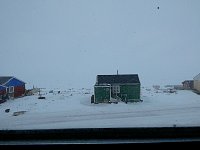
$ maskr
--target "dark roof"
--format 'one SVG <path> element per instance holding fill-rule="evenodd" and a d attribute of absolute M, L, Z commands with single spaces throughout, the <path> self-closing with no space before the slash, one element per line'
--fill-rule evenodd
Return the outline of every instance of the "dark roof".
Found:
<path fill-rule="evenodd" d="M 119 84 L 119 83 L 123 84 L 126 83 L 124 84 L 130 83 L 128 84 L 136 83 L 140 83 L 139 78 L 137 74 L 126 74 L 124 75 L 97 75 L 97 83 L 95 84 L 116 84 L 114 83 Z"/>
<path fill-rule="evenodd" d="M 4 77 L 0 77 L 0 83 L 1 85 L 5 83 L 12 78 L 14 78 L 10 76 L 6 76 Z"/>
<path fill-rule="evenodd" d="M 195 81 L 193 80 L 186 80 L 181 83 L 189 83 L 190 82 L 191 83 Z"/>

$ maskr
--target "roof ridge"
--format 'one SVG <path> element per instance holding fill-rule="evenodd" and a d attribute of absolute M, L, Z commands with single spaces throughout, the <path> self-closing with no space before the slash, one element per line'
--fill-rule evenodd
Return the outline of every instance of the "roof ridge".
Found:
<path fill-rule="evenodd" d="M 193 79 L 197 78 L 200 74 L 200 73 L 193 78 Z"/>
<path fill-rule="evenodd" d="M 9 80 L 13 78 L 12 76 L 0 76 L 0 84 L 3 85 Z"/>
<path fill-rule="evenodd" d="M 2 79 L 3 81 L 0 82 L 0 85 L 4 85 L 6 84 L 13 79 L 19 80 L 20 82 L 22 82 L 26 84 L 25 82 L 13 76 L 0 76 L 0 81 Z M 6 80 L 4 79 L 4 80 L 2 78 L 8 78 Z M 5 81 L 4 81 L 5 80 Z"/>
<path fill-rule="evenodd" d="M 140 83 L 139 77 L 138 74 L 116 74 L 114 75 L 97 75 L 97 79 L 96 82 L 97 84 L 108 83 L 108 84 L 121 83 L 121 84 L 126 83 L 126 84 L 129 83 Z"/>

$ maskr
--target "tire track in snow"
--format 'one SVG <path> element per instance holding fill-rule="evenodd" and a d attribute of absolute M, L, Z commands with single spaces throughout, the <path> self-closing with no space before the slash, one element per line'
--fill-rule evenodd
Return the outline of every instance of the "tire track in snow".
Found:
<path fill-rule="evenodd" d="M 162 117 L 176 114 L 181 114 L 193 112 L 200 111 L 200 107 L 183 107 L 179 108 L 174 108 L 162 109 L 137 111 L 119 112 L 104 113 L 86 114 L 70 115 L 58 116 L 54 115 L 56 116 L 45 117 L 45 115 L 39 116 L 38 117 L 27 120 L 23 120 L 12 123 L 16 126 L 25 126 L 38 125 L 51 124 L 62 123 L 73 122 L 97 120 L 106 119 L 110 120 L 111 119 L 130 118 L 144 117 L 145 119 L 149 117 L 154 117 L 158 116 Z"/>

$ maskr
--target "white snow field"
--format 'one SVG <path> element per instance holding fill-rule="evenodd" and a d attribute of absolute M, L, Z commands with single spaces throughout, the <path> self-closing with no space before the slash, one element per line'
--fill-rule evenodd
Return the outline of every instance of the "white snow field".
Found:
<path fill-rule="evenodd" d="M 157 127 L 188 126 L 200 126 L 200 96 L 191 91 L 181 90 L 176 93 L 164 93 L 161 91 L 156 91 L 152 88 L 141 87 L 141 98 L 143 102 L 124 104 L 126 103 L 121 102 L 117 104 L 90 104 L 90 98 L 93 93 L 93 90 L 84 88 L 80 89 L 67 89 L 60 92 L 49 93 L 47 89 L 43 92 L 46 99 L 38 99 L 38 95 L 28 96 L 12 100 L 8 100 L 7 102 L 0 104 L 0 130 L 15 129 L 49 129 L 72 128 L 94 128 L 127 127 Z M 25 111 L 24 114 L 14 116 L 13 112 Z M 11 110 L 9 112 L 5 112 L 6 108 Z"/>

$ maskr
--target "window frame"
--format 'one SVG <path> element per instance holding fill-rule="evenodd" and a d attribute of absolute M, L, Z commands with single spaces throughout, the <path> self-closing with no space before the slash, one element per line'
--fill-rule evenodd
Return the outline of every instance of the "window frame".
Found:
<path fill-rule="evenodd" d="M 9 90 L 8 93 L 14 93 L 14 86 L 9 86 Z"/>

